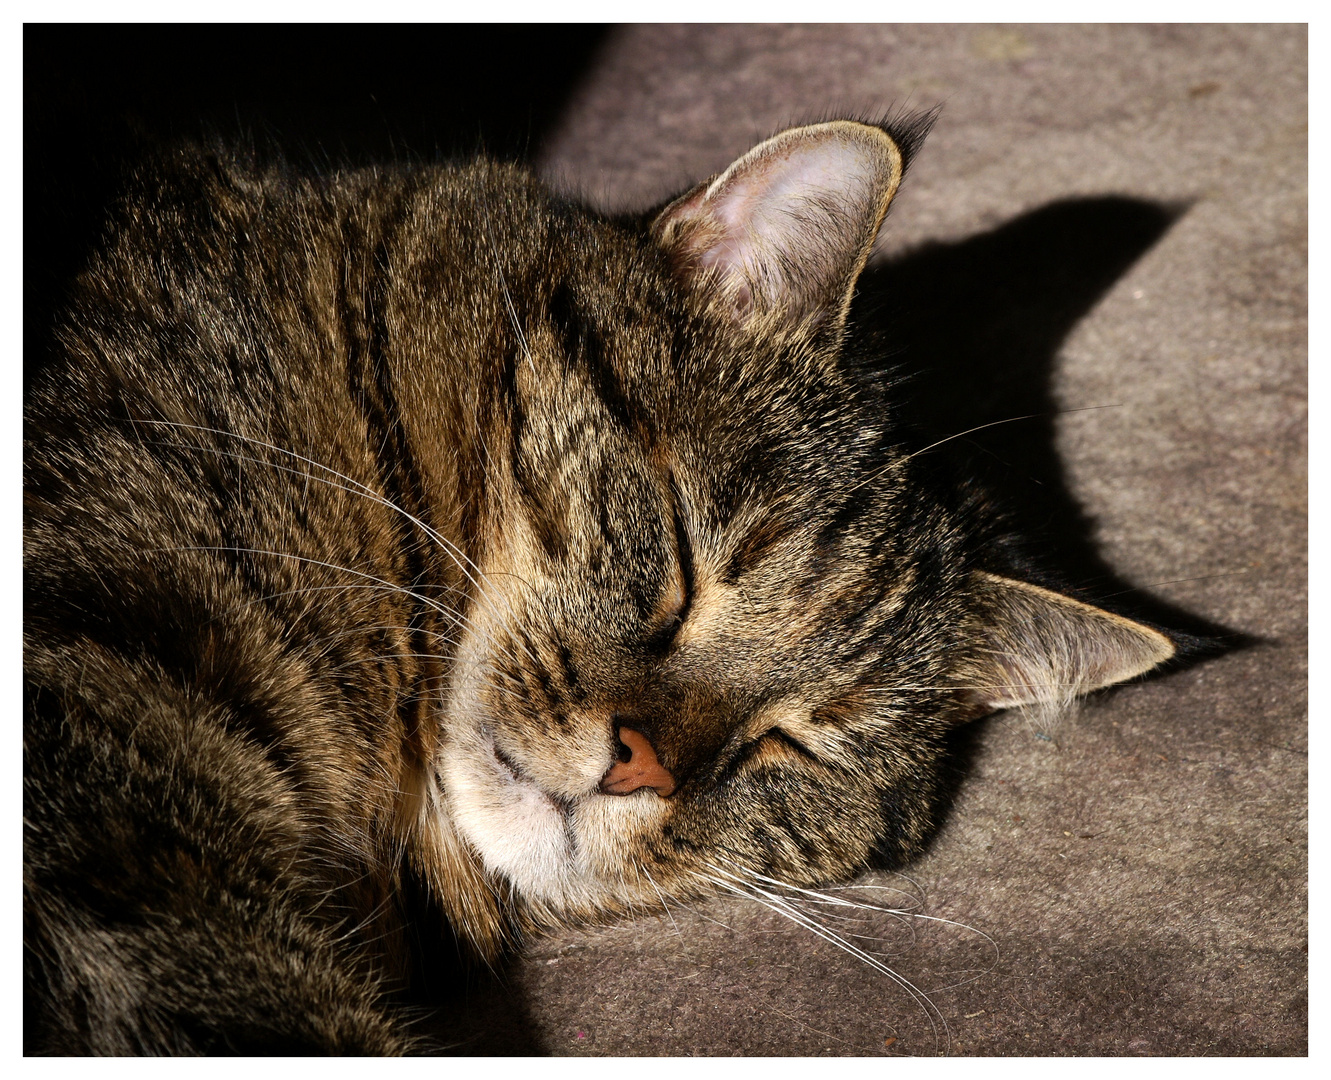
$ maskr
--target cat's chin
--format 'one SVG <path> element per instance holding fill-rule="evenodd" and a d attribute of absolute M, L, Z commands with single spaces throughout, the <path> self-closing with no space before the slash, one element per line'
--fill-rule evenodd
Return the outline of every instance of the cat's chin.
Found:
<path fill-rule="evenodd" d="M 550 796 L 498 755 L 492 736 L 477 729 L 465 746 L 456 746 L 444 763 L 443 776 L 450 812 L 466 839 L 480 855 L 487 868 L 508 878 L 527 898 L 550 902 L 566 894 L 572 847 L 569 832 L 568 807 Z"/>
<path fill-rule="evenodd" d="M 657 831 L 670 812 L 667 802 L 648 789 L 627 797 L 595 793 L 568 800 L 553 796 L 524 774 L 497 749 L 492 734 L 479 726 L 461 736 L 454 734 L 451 751 L 442 764 L 441 777 L 451 818 L 489 870 L 506 878 L 522 898 L 552 911 L 600 908 L 613 899 L 632 900 L 642 884 L 631 868 L 637 865 L 634 840 L 649 831 Z"/>

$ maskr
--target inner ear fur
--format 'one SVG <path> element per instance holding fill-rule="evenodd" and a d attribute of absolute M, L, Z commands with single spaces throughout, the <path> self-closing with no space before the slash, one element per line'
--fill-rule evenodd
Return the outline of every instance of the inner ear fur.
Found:
<path fill-rule="evenodd" d="M 1164 634 L 1147 626 L 1055 592 L 1027 583 L 979 571 L 972 574 L 977 614 L 972 671 L 967 672 L 978 713 L 1015 706 L 1058 703 L 1139 676 L 1174 656 L 1175 646 Z"/>
<path fill-rule="evenodd" d="M 756 146 L 720 174 L 698 185 L 666 207 L 651 226 L 654 236 L 671 257 L 678 276 L 693 288 L 705 290 L 710 301 L 737 323 L 771 317 L 782 323 L 840 327 L 844 322 L 854 288 L 902 178 L 904 163 L 902 148 L 886 131 L 874 125 L 842 120 L 790 129 Z"/>

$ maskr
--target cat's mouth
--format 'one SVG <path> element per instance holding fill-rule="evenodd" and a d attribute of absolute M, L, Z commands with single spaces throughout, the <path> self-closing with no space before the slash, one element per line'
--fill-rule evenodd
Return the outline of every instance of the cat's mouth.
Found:
<path fill-rule="evenodd" d="M 673 807 L 674 800 L 657 797 L 670 780 L 650 769 L 649 753 L 626 744 L 616 761 L 609 730 L 602 740 L 589 718 L 577 735 L 551 747 L 538 759 L 530 758 L 516 732 L 511 739 L 506 717 L 494 715 L 482 700 L 482 679 L 461 679 L 444 712 L 449 751 L 439 757 L 440 780 L 449 818 L 489 871 L 508 879 L 522 898 L 545 905 L 551 910 L 578 908 L 622 885 L 634 897 L 640 881 L 622 882 L 626 865 L 635 865 L 626 853 L 636 837 L 655 834 Z M 463 670 L 481 670 L 481 660 L 471 660 L 464 645 Z M 626 766 L 638 759 L 633 777 L 624 775 Z"/>
<path fill-rule="evenodd" d="M 499 746 L 492 731 L 483 731 L 484 742 L 505 781 L 519 787 L 525 795 L 537 794 L 563 816 L 567 817 L 571 810 L 568 801 L 548 792 L 533 778 L 523 771 L 520 765 Z"/>
<path fill-rule="evenodd" d="M 506 769 L 515 782 L 530 783 L 530 779 L 525 776 L 518 765 L 494 742 L 493 737 L 489 738 L 489 743 L 491 751 L 498 763 Z"/>
<path fill-rule="evenodd" d="M 440 759 L 440 778 L 449 818 L 489 871 L 507 879 L 523 899 L 541 904 L 548 910 L 583 910 L 604 902 L 613 894 L 635 903 L 644 884 L 636 872 L 635 850 L 643 837 L 657 836 L 666 819 L 677 809 L 677 799 L 659 796 L 673 788 L 673 777 L 659 764 L 644 735 L 635 748 L 633 732 L 615 760 L 605 746 L 605 761 L 598 761 L 600 748 L 581 744 L 582 790 L 560 790 L 557 769 L 553 785 L 539 768 L 531 768 L 522 746 L 509 740 L 501 718 L 475 715 L 465 697 L 455 701 L 449 752 Z M 572 772 L 580 762 L 577 749 L 549 755 Z"/>

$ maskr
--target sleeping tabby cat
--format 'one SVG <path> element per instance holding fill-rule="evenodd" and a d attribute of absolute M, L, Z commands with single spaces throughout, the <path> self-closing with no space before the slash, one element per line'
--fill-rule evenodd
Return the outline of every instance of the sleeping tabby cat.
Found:
<path fill-rule="evenodd" d="M 890 384 L 857 351 L 847 323 L 856 282 L 928 118 L 876 125 L 841 120 L 784 131 L 652 215 L 610 219 L 550 194 L 522 169 L 490 162 L 297 176 L 226 152 L 178 151 L 140 170 L 57 330 L 58 352 L 30 389 L 25 416 L 25 1028 L 28 1053 L 401 1052 L 411 1044 L 389 993 L 406 982 L 430 911 L 475 957 L 493 959 L 528 931 L 706 894 L 717 867 L 808 886 L 910 859 L 936 825 L 945 739 L 953 726 L 1002 707 L 1061 700 L 1145 673 L 1175 652 L 1167 635 L 1017 578 L 984 495 L 941 488 L 903 448 Z"/>

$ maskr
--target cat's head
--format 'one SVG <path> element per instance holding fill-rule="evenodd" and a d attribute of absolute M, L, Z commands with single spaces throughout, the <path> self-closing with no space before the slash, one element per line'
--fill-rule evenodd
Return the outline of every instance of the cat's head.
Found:
<path fill-rule="evenodd" d="M 490 401 L 483 516 L 445 709 L 445 748 L 439 768 L 448 815 L 480 859 L 542 919 L 617 909 L 710 891 L 727 874 L 759 874 L 800 885 L 848 876 L 876 861 L 897 862 L 917 851 L 935 824 L 945 738 L 951 727 L 996 708 L 1070 697 L 1141 674 L 1172 655 L 1170 640 L 1152 629 L 992 571 L 970 528 L 902 450 L 884 390 L 858 376 L 840 357 L 852 294 L 923 126 L 833 122 L 782 132 L 635 228 L 571 210 L 544 228 L 561 251 L 551 280 L 504 292 L 514 349 Z"/>

